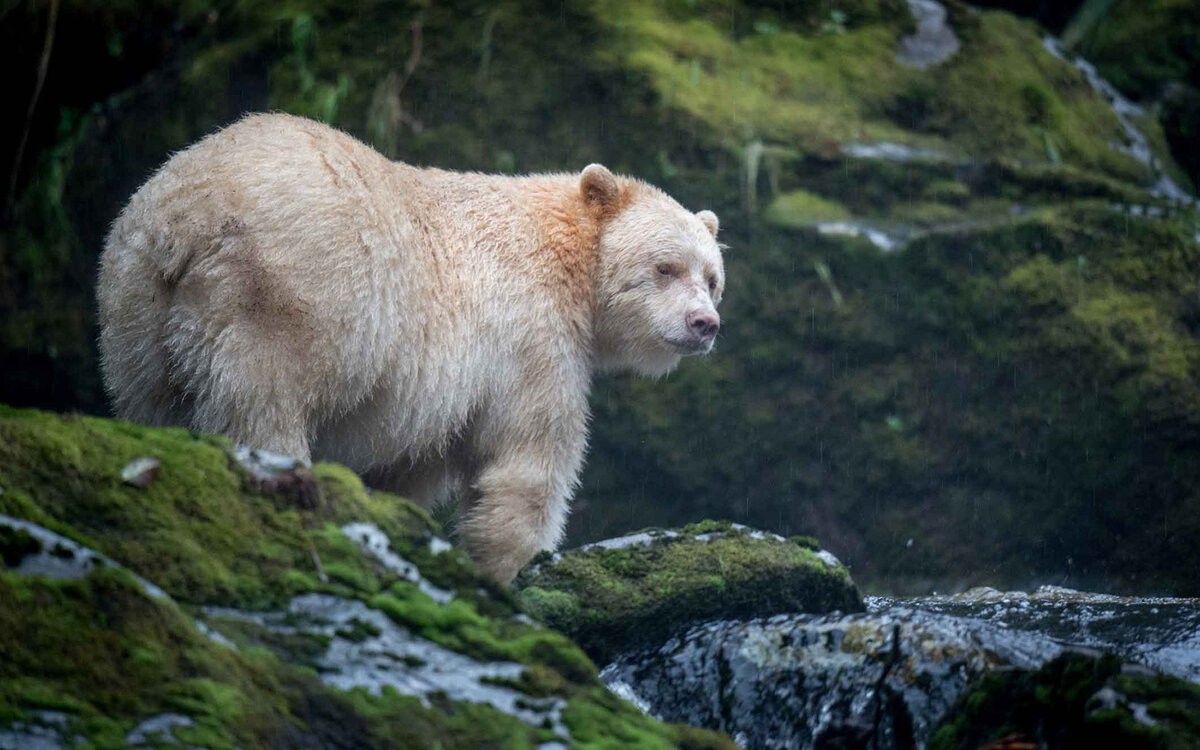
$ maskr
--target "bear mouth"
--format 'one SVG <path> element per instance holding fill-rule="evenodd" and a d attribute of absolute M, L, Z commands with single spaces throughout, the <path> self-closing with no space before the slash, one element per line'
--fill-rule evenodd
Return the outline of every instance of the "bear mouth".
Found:
<path fill-rule="evenodd" d="M 709 337 L 701 337 L 681 339 L 667 338 L 666 340 L 669 346 L 678 354 L 682 356 L 690 356 L 705 355 L 711 352 L 715 343 L 715 336 Z"/>

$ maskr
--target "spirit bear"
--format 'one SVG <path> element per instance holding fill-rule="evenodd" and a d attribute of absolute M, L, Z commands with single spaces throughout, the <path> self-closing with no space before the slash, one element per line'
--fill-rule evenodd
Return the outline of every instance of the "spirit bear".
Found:
<path fill-rule="evenodd" d="M 717 309 L 725 282 L 716 215 L 689 212 L 659 189 L 592 164 L 576 175 L 497 176 L 419 168 L 391 161 L 344 133 L 303 118 L 274 114 L 248 117 L 173 156 L 131 199 L 110 230 L 101 260 L 98 289 L 103 377 L 119 417 L 226 434 L 237 442 L 310 460 L 313 456 L 346 464 L 372 483 L 427 504 L 457 493 L 460 541 L 483 569 L 506 582 L 537 552 L 557 546 L 585 451 L 589 384 L 597 371 L 631 370 L 655 377 L 671 372 L 682 356 L 709 353 L 719 328 Z"/>

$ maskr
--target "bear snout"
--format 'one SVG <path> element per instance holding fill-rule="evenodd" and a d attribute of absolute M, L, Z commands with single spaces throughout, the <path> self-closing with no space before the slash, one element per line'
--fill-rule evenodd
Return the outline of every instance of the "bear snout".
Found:
<path fill-rule="evenodd" d="M 691 334 L 705 343 L 715 338 L 720 328 L 720 318 L 715 312 L 701 311 L 692 311 L 686 315 L 686 323 Z"/>

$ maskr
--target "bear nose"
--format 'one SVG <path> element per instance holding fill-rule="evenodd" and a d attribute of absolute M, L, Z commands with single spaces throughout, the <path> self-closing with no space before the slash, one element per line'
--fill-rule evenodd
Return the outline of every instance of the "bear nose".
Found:
<path fill-rule="evenodd" d="M 693 311 L 687 315 L 686 320 L 689 329 L 696 335 L 701 338 L 711 338 L 715 336 L 719 330 L 720 322 L 718 315 L 714 313 L 698 311 Z"/>

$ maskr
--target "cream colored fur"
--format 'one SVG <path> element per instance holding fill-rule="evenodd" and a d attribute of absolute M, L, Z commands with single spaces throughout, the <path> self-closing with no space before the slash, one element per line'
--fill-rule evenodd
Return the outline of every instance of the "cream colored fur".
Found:
<path fill-rule="evenodd" d="M 714 214 L 688 212 L 659 190 L 593 165 L 580 174 L 509 177 L 420 169 L 387 160 L 357 140 L 321 124 L 287 115 L 256 115 L 210 136 L 170 159 L 134 196 L 113 225 L 102 259 L 99 287 L 103 373 L 118 415 L 133 420 L 224 433 L 252 447 L 343 462 L 378 484 L 429 503 L 457 490 L 460 497 L 460 535 L 470 554 L 499 580 L 510 580 L 535 552 L 557 545 L 585 451 L 588 392 L 593 371 L 625 368 L 662 376 L 686 354 L 708 352 L 713 340 L 688 327 L 694 317 L 714 321 L 724 279 Z"/>

